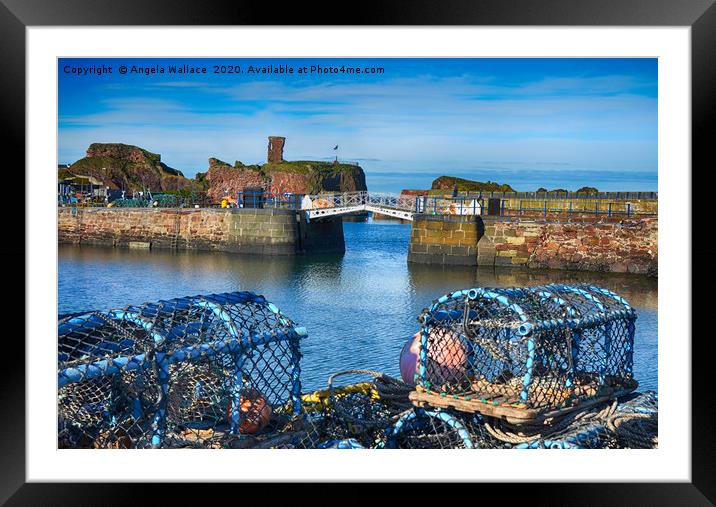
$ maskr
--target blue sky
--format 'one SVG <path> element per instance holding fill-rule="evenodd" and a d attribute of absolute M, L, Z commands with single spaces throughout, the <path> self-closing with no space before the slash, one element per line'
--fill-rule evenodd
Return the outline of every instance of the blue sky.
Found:
<path fill-rule="evenodd" d="M 539 187 L 575 189 L 586 184 L 604 190 L 657 191 L 657 59 L 137 59 L 60 59 L 58 63 L 58 163 L 71 163 L 82 157 L 91 142 L 118 142 L 137 145 L 162 155 L 162 161 L 189 176 L 207 169 L 209 157 L 254 164 L 265 162 L 267 135 L 286 136 L 286 160 L 317 159 L 332 160 L 336 143 L 340 159 L 359 162 L 366 172 L 369 190 L 386 191 L 429 187 L 431 180 L 442 174 L 508 183 L 518 190 L 529 191 Z M 299 68 L 313 65 L 328 67 L 383 67 L 383 74 L 297 74 Z M 248 66 L 289 65 L 295 74 L 247 74 Z M 120 65 L 165 68 L 165 74 L 119 74 Z M 181 75 L 169 73 L 169 65 L 207 66 L 208 74 Z M 90 67 L 111 66 L 113 73 L 79 75 L 64 70 Z M 213 65 L 239 65 L 243 74 L 212 74 Z"/>

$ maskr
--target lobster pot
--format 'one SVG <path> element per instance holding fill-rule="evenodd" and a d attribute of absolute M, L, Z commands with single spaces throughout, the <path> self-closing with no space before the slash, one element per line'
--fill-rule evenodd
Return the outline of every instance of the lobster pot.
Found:
<path fill-rule="evenodd" d="M 592 421 L 587 423 L 574 425 L 556 435 L 551 435 L 547 437 L 529 442 L 516 445 L 515 448 L 522 449 L 594 449 L 617 448 L 616 440 L 612 432 L 609 431 L 604 421 Z"/>
<path fill-rule="evenodd" d="M 300 340 L 307 334 L 263 297 L 247 291 L 181 298 L 114 310 L 62 316 L 58 324 L 58 379 L 59 447 L 130 448 L 157 447 L 232 447 L 247 439 L 259 440 L 300 414 Z"/>
<path fill-rule="evenodd" d="M 632 375 L 633 352 L 636 312 L 623 298 L 612 292 L 596 286 L 547 285 L 527 288 L 477 288 L 459 291 L 443 296 L 420 316 L 422 327 L 416 390 L 410 397 L 416 404 L 455 408 L 470 412 L 478 412 L 517 423 L 564 412 L 629 392 L 637 386 Z"/>
<path fill-rule="evenodd" d="M 396 422 L 386 429 L 386 441 L 384 447 L 394 449 L 456 449 L 505 448 L 510 447 L 492 437 L 485 429 L 483 418 L 478 414 L 468 414 L 448 409 L 429 409 L 416 408 L 404 412 Z"/>
<path fill-rule="evenodd" d="M 304 416 L 301 424 L 292 425 L 300 438 L 283 447 L 302 448 L 374 448 L 385 446 L 385 430 L 395 422 L 406 409 L 413 409 L 408 397 L 411 387 L 399 380 L 379 372 L 368 370 L 347 370 L 332 374 L 329 378 L 327 389 L 304 394 L 302 398 Z M 366 376 L 372 377 L 369 381 Z"/>

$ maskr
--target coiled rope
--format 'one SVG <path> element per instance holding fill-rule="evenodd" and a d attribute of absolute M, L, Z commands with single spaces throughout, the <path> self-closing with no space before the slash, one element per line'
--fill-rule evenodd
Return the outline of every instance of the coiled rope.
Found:
<path fill-rule="evenodd" d="M 353 369 L 338 372 L 331 375 L 328 380 L 328 390 L 332 399 L 334 396 L 335 390 L 333 384 L 336 377 L 344 375 L 357 374 L 369 375 L 373 377 L 373 384 L 377 395 L 380 399 L 397 407 L 404 408 L 413 407 L 408 397 L 409 393 L 413 390 L 413 387 L 398 379 L 377 371 L 365 369 Z"/>
<path fill-rule="evenodd" d="M 611 416 L 607 421 L 607 428 L 614 433 L 632 448 L 654 448 L 658 446 L 658 440 L 657 431 L 658 425 L 656 413 L 618 413 Z"/>
<path fill-rule="evenodd" d="M 618 403 L 616 399 L 597 411 L 589 411 L 571 412 L 556 420 L 549 418 L 538 424 L 530 424 L 514 425 L 498 419 L 490 418 L 485 418 L 485 428 L 495 438 L 504 442 L 515 444 L 530 442 L 545 438 L 563 430 L 575 423 L 596 420 L 608 420 L 615 413 Z"/>

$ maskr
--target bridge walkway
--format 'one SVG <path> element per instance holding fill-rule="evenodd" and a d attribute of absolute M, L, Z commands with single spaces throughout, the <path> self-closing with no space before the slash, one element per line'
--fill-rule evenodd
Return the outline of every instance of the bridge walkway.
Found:
<path fill-rule="evenodd" d="M 427 198 L 423 196 L 411 196 L 372 192 L 347 192 L 345 193 L 304 195 L 300 203 L 300 208 L 309 219 L 316 218 L 351 214 L 367 211 L 411 221 L 416 213 L 478 215 L 482 213 L 482 206 L 478 199 L 458 200 Z"/>

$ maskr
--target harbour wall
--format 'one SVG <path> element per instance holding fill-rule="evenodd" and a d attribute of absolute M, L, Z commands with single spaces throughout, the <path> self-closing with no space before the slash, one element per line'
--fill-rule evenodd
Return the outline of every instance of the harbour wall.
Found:
<path fill-rule="evenodd" d="M 650 218 L 608 223 L 555 223 L 521 222 L 486 218 L 484 222 L 484 235 L 478 243 L 478 266 L 520 266 L 539 269 L 559 269 L 646 274 L 656 276 L 658 272 L 658 219 Z"/>
<path fill-rule="evenodd" d="M 658 218 L 647 218 L 595 223 L 544 222 L 506 217 L 416 214 L 414 218 L 408 252 L 408 263 L 497 267 L 508 266 L 526 268 L 638 273 L 656 276 L 658 272 Z M 119 247 L 189 250 L 209 250 L 264 255 L 292 255 L 306 253 L 344 253 L 345 243 L 341 217 L 333 217 L 307 222 L 304 215 L 293 210 L 277 209 L 162 209 L 58 208 L 58 242 Z"/>
<path fill-rule="evenodd" d="M 658 272 L 658 219 L 650 218 L 599 223 L 538 222 L 495 217 L 464 217 L 415 215 L 407 261 L 428 264 L 452 264 L 485 267 L 497 267 L 506 266 L 539 269 L 565 269 L 587 271 L 634 273 L 656 276 Z"/>
<path fill-rule="evenodd" d="M 293 255 L 303 253 L 343 253 L 345 249 L 341 217 L 334 217 L 308 222 L 294 210 L 274 209 L 158 209 L 58 208 L 58 243 L 120 247 L 189 250 L 209 250 L 262 255 Z"/>
<path fill-rule="evenodd" d="M 414 214 L 408 253 L 408 262 L 427 264 L 463 265 L 477 266 L 478 242 L 483 235 L 484 229 L 483 223 L 479 216 L 469 215 L 442 215 Z"/>

